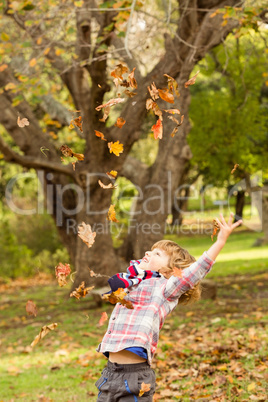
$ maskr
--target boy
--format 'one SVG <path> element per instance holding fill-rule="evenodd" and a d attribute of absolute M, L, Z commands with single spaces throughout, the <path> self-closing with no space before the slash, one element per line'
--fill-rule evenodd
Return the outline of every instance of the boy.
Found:
<path fill-rule="evenodd" d="M 231 232 L 243 222 L 241 220 L 233 224 L 233 214 L 231 214 L 227 223 L 221 214 L 221 221 L 216 219 L 220 229 L 217 240 L 197 261 L 185 250 L 173 242 L 164 240 L 157 243 L 152 247 L 152 251 L 146 252 L 142 260 L 132 261 L 127 274 L 117 274 L 108 280 L 113 292 L 119 288 L 125 288 L 129 292 L 125 298 L 133 304 L 133 309 L 126 308 L 123 304 L 117 303 L 110 318 L 107 332 L 97 350 L 109 358 L 107 366 L 103 371 L 101 378 L 95 383 L 99 391 L 97 402 L 134 402 L 139 401 L 152 402 L 155 389 L 155 373 L 150 367 L 156 349 L 160 331 L 167 315 L 176 307 L 178 303 L 198 300 L 200 293 L 199 283 L 210 270 Z M 150 384 L 150 390 L 139 396 L 142 383 Z M 173 276 L 173 268 L 179 268 L 177 276 Z"/>

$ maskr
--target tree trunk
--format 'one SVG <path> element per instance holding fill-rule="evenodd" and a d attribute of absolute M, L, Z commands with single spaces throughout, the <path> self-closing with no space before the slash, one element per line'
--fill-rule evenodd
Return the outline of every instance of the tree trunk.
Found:
<path fill-rule="evenodd" d="M 262 196 L 263 203 L 262 204 L 263 208 L 262 209 L 262 227 L 264 234 L 263 244 L 268 244 L 268 194 L 264 189 Z"/>
<path fill-rule="evenodd" d="M 235 222 L 243 218 L 243 210 L 245 203 L 245 191 L 242 190 L 237 192 L 236 201 L 235 220 Z"/>

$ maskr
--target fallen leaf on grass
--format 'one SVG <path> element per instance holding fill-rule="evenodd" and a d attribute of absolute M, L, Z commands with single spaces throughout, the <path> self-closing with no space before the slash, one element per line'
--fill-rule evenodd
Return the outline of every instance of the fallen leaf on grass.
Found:
<path fill-rule="evenodd" d="M 78 228 L 78 235 L 81 239 L 88 247 L 89 249 L 94 244 L 96 235 L 96 232 L 92 232 L 91 226 L 90 225 L 85 223 L 86 222 L 82 222 L 82 223 Z"/>
<path fill-rule="evenodd" d="M 127 300 L 124 299 L 124 298 L 127 294 L 125 293 L 123 288 L 119 288 L 118 290 L 109 294 L 104 294 L 102 297 L 102 299 L 108 301 L 112 304 L 120 303 L 129 309 L 133 309 L 133 306 L 131 302 Z"/>
<path fill-rule="evenodd" d="M 107 216 L 107 219 L 114 222 L 119 222 L 116 217 L 115 206 L 113 203 L 112 205 L 110 205 Z"/>
<path fill-rule="evenodd" d="M 20 116 L 18 116 L 17 123 L 18 126 L 22 128 L 26 126 L 30 126 L 28 125 L 30 124 L 27 118 L 24 118 L 20 119 Z"/>
<path fill-rule="evenodd" d="M 60 287 L 62 287 L 66 285 L 67 283 L 66 277 L 70 274 L 71 270 L 70 268 L 70 264 L 64 264 L 60 263 L 55 267 L 55 272 L 57 280 L 58 278 L 58 283 Z"/>
<path fill-rule="evenodd" d="M 53 324 L 43 326 L 40 331 L 40 333 L 36 336 L 34 340 L 31 344 L 30 346 L 33 347 L 42 339 L 51 331 L 55 329 L 56 328 L 58 324 L 56 323 L 51 323 Z"/>
<path fill-rule="evenodd" d="M 107 321 L 108 317 L 107 313 L 106 312 L 102 312 L 101 317 L 97 325 L 99 327 L 103 326 L 105 321 Z"/>
<path fill-rule="evenodd" d="M 35 318 L 37 314 L 37 307 L 35 303 L 31 300 L 28 300 L 26 304 L 26 312 L 31 316 L 32 314 Z"/>
<path fill-rule="evenodd" d="M 138 396 L 140 397 L 146 392 L 150 391 L 151 385 L 152 384 L 146 384 L 143 382 L 142 381 L 140 392 L 139 390 L 139 394 Z"/>
<path fill-rule="evenodd" d="M 88 287 L 86 289 L 85 284 L 85 282 L 83 281 L 78 288 L 76 288 L 72 293 L 71 291 L 70 297 L 74 297 L 79 300 L 81 297 L 85 297 L 90 291 L 94 289 L 94 286 Z"/>
<path fill-rule="evenodd" d="M 185 88 L 186 88 L 191 85 L 195 84 L 196 79 L 200 71 L 198 71 L 195 75 L 184 84 Z"/>

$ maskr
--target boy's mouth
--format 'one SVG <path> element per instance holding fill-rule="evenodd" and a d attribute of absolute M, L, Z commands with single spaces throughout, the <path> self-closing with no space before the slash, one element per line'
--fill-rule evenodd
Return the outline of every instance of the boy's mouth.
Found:
<path fill-rule="evenodd" d="M 146 263 L 148 263 L 148 259 L 145 257 L 143 257 L 142 261 Z"/>

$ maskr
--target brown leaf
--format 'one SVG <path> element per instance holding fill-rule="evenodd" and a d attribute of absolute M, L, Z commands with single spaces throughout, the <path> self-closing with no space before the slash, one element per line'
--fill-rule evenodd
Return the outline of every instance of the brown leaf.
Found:
<path fill-rule="evenodd" d="M 34 340 L 31 344 L 30 346 L 33 347 L 42 339 L 51 331 L 55 329 L 56 328 L 58 324 L 57 323 L 53 323 L 53 324 L 43 326 L 40 331 L 40 333 L 36 336 Z"/>
<path fill-rule="evenodd" d="M 108 317 L 107 313 L 106 312 L 102 312 L 101 317 L 97 325 L 99 327 L 103 326 L 105 321 L 107 321 Z"/>
<path fill-rule="evenodd" d="M 37 307 L 35 303 L 31 300 L 28 300 L 26 304 L 26 312 L 31 316 L 32 314 L 35 318 L 37 314 Z"/>
<path fill-rule="evenodd" d="M 83 132 L 82 125 L 83 121 L 82 123 L 82 116 L 79 116 L 79 117 L 72 119 L 69 126 L 70 129 L 74 128 L 74 126 L 78 127 L 78 129 L 82 132 Z"/>
<path fill-rule="evenodd" d="M 232 168 L 231 174 L 233 174 L 239 166 L 239 164 L 235 164 L 233 170 Z"/>
<path fill-rule="evenodd" d="M 128 76 L 129 84 L 130 82 L 130 87 L 135 88 L 137 88 L 137 82 L 135 78 L 134 77 L 134 72 L 136 68 L 135 66 Z"/>
<path fill-rule="evenodd" d="M 82 223 L 78 228 L 78 235 L 81 239 L 88 247 L 89 249 L 94 244 L 96 235 L 96 232 L 92 232 L 91 226 L 90 225 L 85 223 L 86 222 L 82 222 Z"/>
<path fill-rule="evenodd" d="M 137 96 L 137 93 L 129 91 L 127 88 L 125 91 L 124 89 L 124 93 L 129 97 L 130 97 L 130 98 L 135 96 L 136 94 Z"/>
<path fill-rule="evenodd" d="M 26 126 L 30 126 L 28 125 L 30 124 L 27 118 L 24 118 L 20 119 L 20 116 L 18 116 L 17 123 L 18 126 L 22 128 Z"/>
<path fill-rule="evenodd" d="M 93 286 L 86 288 L 85 286 L 85 282 L 83 281 L 78 288 L 76 288 L 72 293 L 71 291 L 70 297 L 74 297 L 79 300 L 81 297 L 85 297 L 90 291 L 94 289 L 94 286 Z"/>
<path fill-rule="evenodd" d="M 161 98 L 162 99 L 167 102 L 172 103 L 174 103 L 174 98 L 173 94 L 169 93 L 168 89 L 163 89 L 165 90 L 158 89 L 158 93 Z"/>
<path fill-rule="evenodd" d="M 102 187 L 104 189 L 113 189 L 117 187 L 117 185 L 113 185 L 112 183 L 107 184 L 109 185 L 105 185 L 100 181 L 102 180 L 98 180 L 98 182 L 101 188 Z"/>
<path fill-rule="evenodd" d="M 150 98 L 146 100 L 146 109 L 148 110 L 152 109 L 155 115 L 161 118 L 162 121 L 162 112 L 156 102 L 155 102 L 151 99 Z"/>
<path fill-rule="evenodd" d="M 113 205 L 114 204 L 110 205 L 108 212 L 107 219 L 114 222 L 119 222 L 116 218 L 115 206 Z"/>
<path fill-rule="evenodd" d="M 109 106 L 110 107 L 123 102 L 126 100 L 123 98 L 115 98 L 110 100 L 106 103 L 95 108 L 98 111 L 102 110 L 101 109 Z"/>
<path fill-rule="evenodd" d="M 153 100 L 155 100 L 159 98 L 158 89 L 156 87 L 154 81 L 151 85 L 151 89 L 150 86 L 147 87 L 151 97 L 152 97 Z"/>
<path fill-rule="evenodd" d="M 70 148 L 66 145 L 62 145 L 60 148 L 60 150 L 63 154 L 64 156 L 69 157 L 74 157 L 81 161 L 84 160 L 84 155 L 82 154 L 77 153 L 73 152 L 71 148 Z"/>
<path fill-rule="evenodd" d="M 70 273 L 71 272 L 70 265 L 66 263 L 66 264 L 59 263 L 55 268 L 55 274 L 58 281 L 59 286 L 62 287 L 66 285 L 67 283 L 66 277 L 67 279 L 67 277 Z"/>
<path fill-rule="evenodd" d="M 178 109 L 165 109 L 167 110 L 163 110 L 166 112 L 172 114 L 180 114 L 180 110 Z"/>
<path fill-rule="evenodd" d="M 94 129 L 95 133 L 96 136 L 101 138 L 102 140 L 107 141 L 107 139 L 105 139 L 104 134 L 102 132 L 95 130 Z"/>
<path fill-rule="evenodd" d="M 112 304 L 120 303 L 129 309 L 133 309 L 133 306 L 131 302 L 127 300 L 124 299 L 124 298 L 127 294 L 125 293 L 123 288 L 119 288 L 118 290 L 109 294 L 104 294 L 102 297 L 103 300 L 107 300 L 108 301 Z"/>
<path fill-rule="evenodd" d="M 151 387 L 151 384 L 146 384 L 143 382 L 142 381 L 140 392 L 139 390 L 139 394 L 138 396 L 140 397 L 146 392 L 150 391 Z"/>
<path fill-rule="evenodd" d="M 116 127 L 120 128 L 124 127 L 123 126 L 126 122 L 122 117 L 118 117 L 116 122 L 115 125 Z"/>
<path fill-rule="evenodd" d="M 173 116 L 167 116 L 168 118 L 177 124 L 178 127 L 180 124 L 180 122 Z"/>
<path fill-rule="evenodd" d="M 109 115 L 111 109 L 108 105 L 107 107 L 104 107 L 103 112 L 103 116 L 100 120 L 99 118 L 99 121 L 104 122 L 105 122 Z"/>
<path fill-rule="evenodd" d="M 162 123 L 160 118 L 158 119 L 156 124 L 151 127 L 153 128 L 151 128 L 154 134 L 154 138 L 157 139 L 157 138 L 162 139 L 163 127 Z"/>
<path fill-rule="evenodd" d="M 174 92 L 178 98 L 180 95 L 178 88 L 178 85 L 175 79 L 170 76 L 166 74 L 163 75 L 168 78 L 168 87 L 170 92 L 174 91 Z"/>
<path fill-rule="evenodd" d="M 213 242 L 213 237 L 218 233 L 216 232 L 220 229 L 219 225 L 216 220 L 213 220 L 213 234 L 211 235 L 211 239 Z"/>
<path fill-rule="evenodd" d="M 195 83 L 197 76 L 198 75 L 200 71 L 198 71 L 195 75 L 184 84 L 185 88 L 186 88 L 191 85 L 195 84 Z"/>

